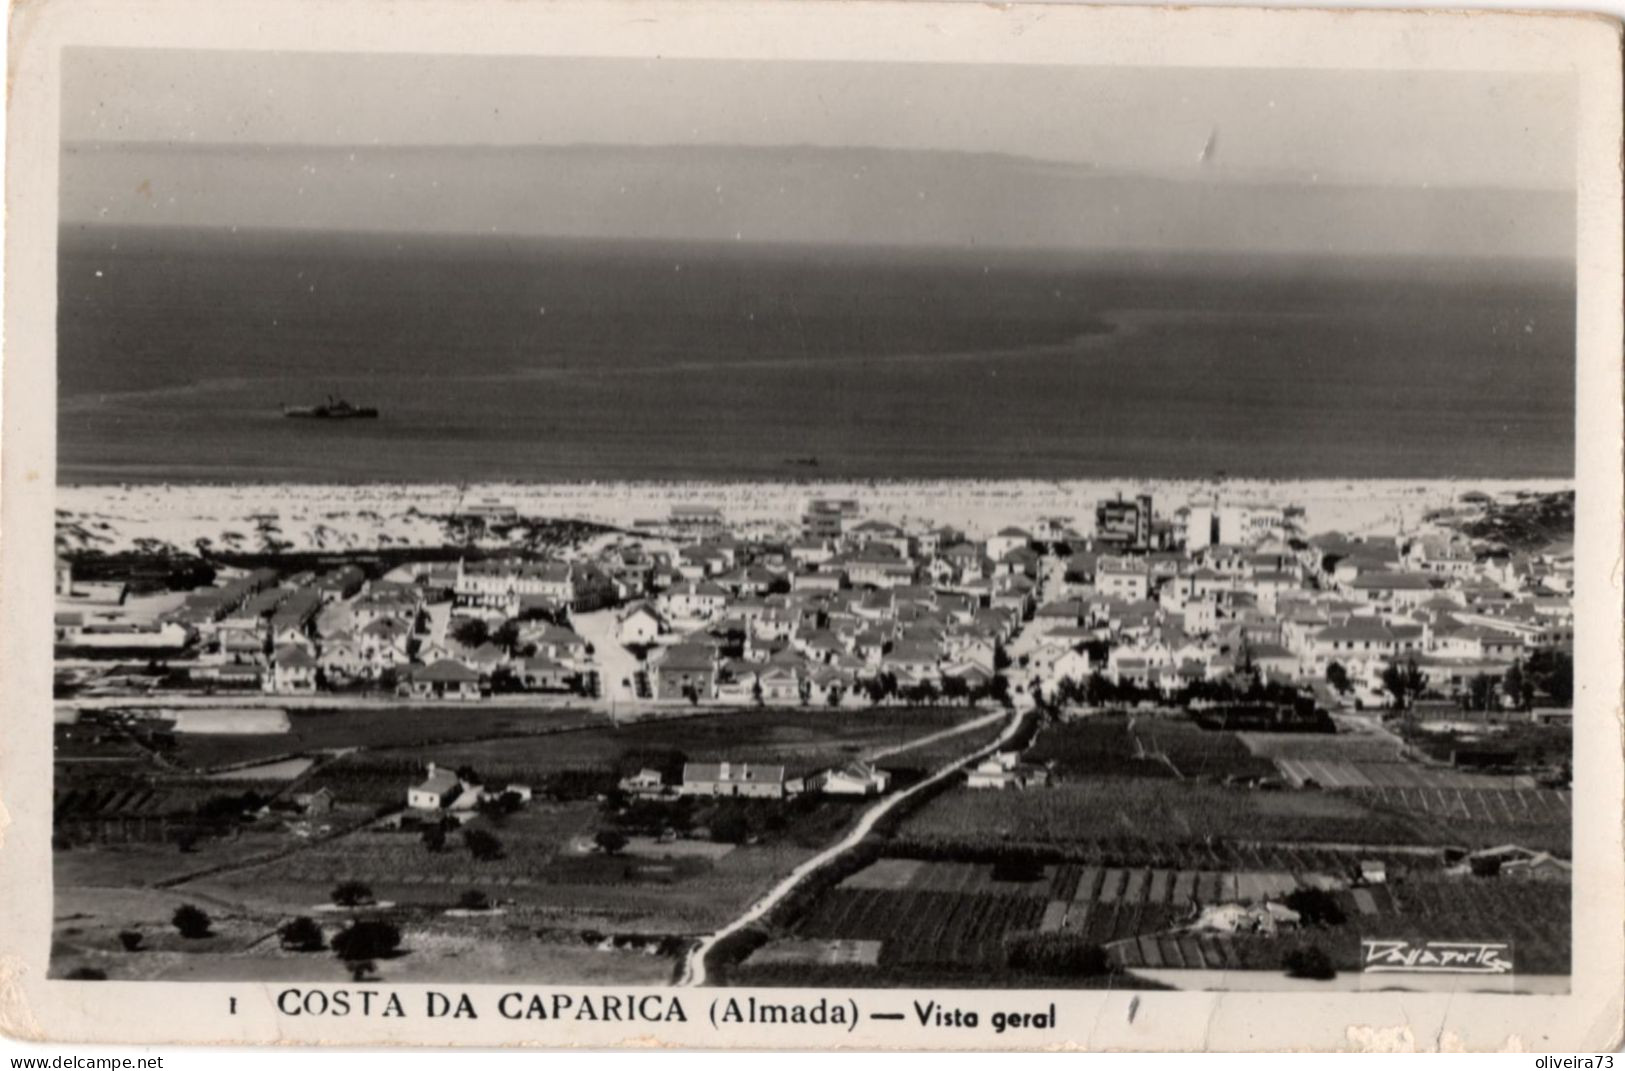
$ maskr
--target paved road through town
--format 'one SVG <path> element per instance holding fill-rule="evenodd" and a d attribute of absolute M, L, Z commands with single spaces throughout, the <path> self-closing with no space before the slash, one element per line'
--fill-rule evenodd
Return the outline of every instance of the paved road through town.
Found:
<path fill-rule="evenodd" d="M 678 975 L 678 986 L 704 986 L 707 978 L 706 958 L 719 942 L 764 917 L 807 877 L 833 862 L 838 857 L 861 842 L 883 816 L 904 800 L 951 775 L 971 763 L 997 750 L 1016 735 L 1024 711 L 1017 709 L 1009 714 L 1009 724 L 996 740 L 948 764 L 910 788 L 883 798 L 865 812 L 845 836 L 819 854 L 805 861 L 731 923 L 702 939 L 689 949 Z M 959 728 L 962 732 L 975 722 Z"/>

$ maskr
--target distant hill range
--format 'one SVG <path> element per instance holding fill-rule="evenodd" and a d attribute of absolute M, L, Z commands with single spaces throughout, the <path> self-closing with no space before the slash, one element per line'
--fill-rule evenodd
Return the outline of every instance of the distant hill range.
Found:
<path fill-rule="evenodd" d="M 782 243 L 1401 256 L 1572 258 L 1575 236 L 1573 194 L 1552 190 L 1328 184 L 1313 176 L 1262 173 L 1209 164 L 1163 173 L 1131 173 L 989 153 L 830 147 L 606 146 L 458 148 L 227 146 L 81 142 L 63 146 L 61 216 L 66 223 L 380 231 L 411 230 L 587 238 Z"/>

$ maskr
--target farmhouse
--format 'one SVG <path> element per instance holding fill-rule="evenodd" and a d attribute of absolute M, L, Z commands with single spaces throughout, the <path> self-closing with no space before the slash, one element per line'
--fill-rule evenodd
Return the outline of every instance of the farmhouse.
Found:
<path fill-rule="evenodd" d="M 867 762 L 856 760 L 842 767 L 825 771 L 808 778 L 806 785 L 807 789 L 829 795 L 858 796 L 882 796 L 888 789 L 891 775 Z"/>
<path fill-rule="evenodd" d="M 417 810 L 442 810 L 455 801 L 462 791 L 461 782 L 453 772 L 438 767 L 432 762 L 427 765 L 424 781 L 408 788 L 407 803 L 410 808 Z"/>
<path fill-rule="evenodd" d="M 623 778 L 619 781 L 618 786 L 621 791 L 634 796 L 656 796 L 664 794 L 665 786 L 662 774 L 657 770 L 645 767 L 636 773 Z"/>
<path fill-rule="evenodd" d="M 1041 767 L 1021 763 L 1019 752 L 1002 752 L 979 763 L 967 776 L 967 787 L 973 789 L 1023 789 L 1036 786 L 1040 787 L 1048 784 L 1048 772 Z"/>
<path fill-rule="evenodd" d="M 678 792 L 685 796 L 718 796 L 766 798 L 781 798 L 786 794 L 785 771 L 782 765 L 764 766 L 724 761 L 720 763 L 689 763 L 684 766 L 682 784 Z"/>

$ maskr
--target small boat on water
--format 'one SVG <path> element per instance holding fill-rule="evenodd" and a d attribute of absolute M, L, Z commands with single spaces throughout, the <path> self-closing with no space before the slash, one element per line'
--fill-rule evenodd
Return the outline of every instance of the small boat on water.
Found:
<path fill-rule="evenodd" d="M 376 419 L 380 414 L 374 406 L 355 406 L 344 400 L 333 395 L 328 395 L 325 403 L 317 406 L 283 406 L 283 416 L 291 418 L 332 419 Z"/>

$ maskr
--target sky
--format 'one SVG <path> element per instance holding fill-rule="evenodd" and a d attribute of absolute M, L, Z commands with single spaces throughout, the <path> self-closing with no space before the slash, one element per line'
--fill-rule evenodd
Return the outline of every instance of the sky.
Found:
<path fill-rule="evenodd" d="M 64 57 L 62 219 L 69 223 L 501 233 L 576 237 L 1488 256 L 1573 256 L 1573 87 L 1557 76 L 1498 73 L 1093 68 L 914 64 L 74 50 Z"/>

